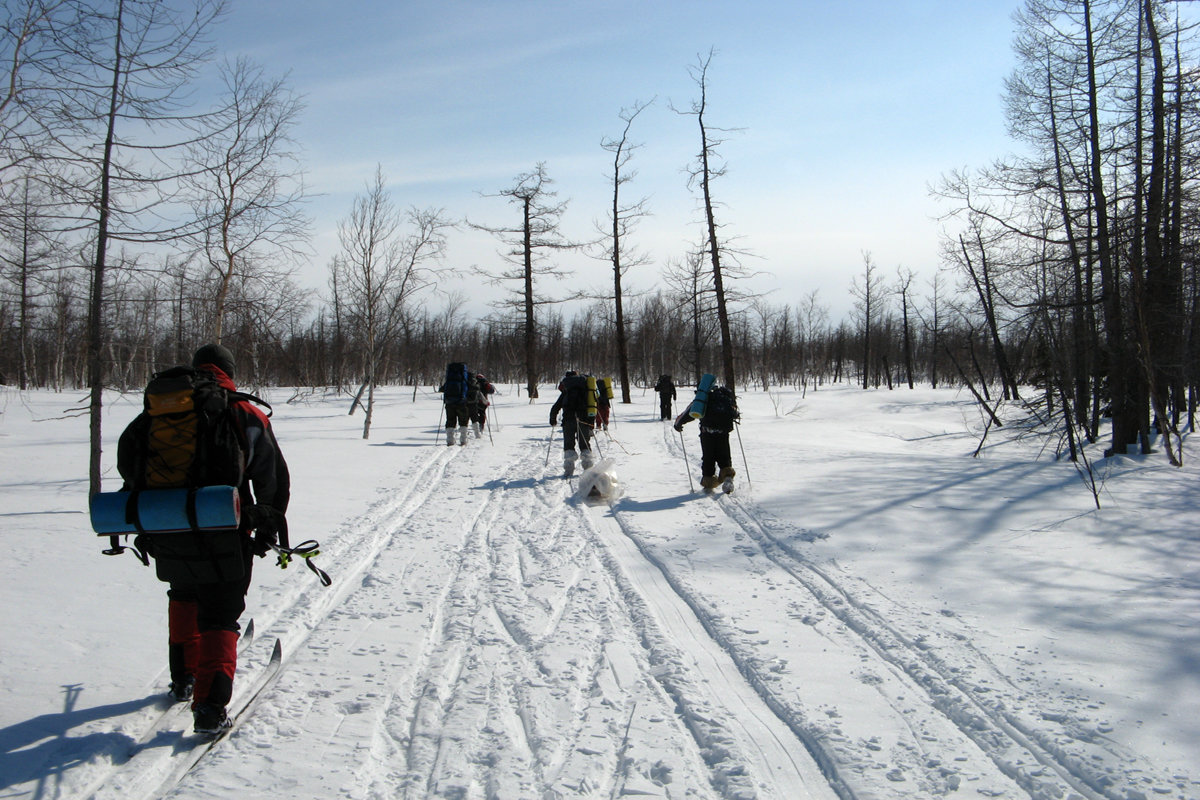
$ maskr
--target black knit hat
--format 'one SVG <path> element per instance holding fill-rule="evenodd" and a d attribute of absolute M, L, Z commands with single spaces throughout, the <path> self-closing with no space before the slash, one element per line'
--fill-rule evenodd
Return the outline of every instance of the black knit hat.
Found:
<path fill-rule="evenodd" d="M 229 377 L 233 379 L 235 366 L 233 356 L 230 350 L 219 344 L 206 344 L 197 350 L 192 360 L 192 366 L 197 368 L 207 364 L 217 367 Z"/>

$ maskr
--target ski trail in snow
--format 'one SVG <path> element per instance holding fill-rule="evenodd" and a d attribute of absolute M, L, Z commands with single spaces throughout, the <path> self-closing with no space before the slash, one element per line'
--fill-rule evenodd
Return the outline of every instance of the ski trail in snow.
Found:
<path fill-rule="evenodd" d="M 256 740 L 286 742 L 262 779 L 286 785 L 294 765 L 282 752 L 318 753 L 326 769 L 306 775 L 304 793 L 402 797 L 529 797 L 646 795 L 664 797 L 794 797 L 793 784 L 760 772 L 753 739 L 714 735 L 712 724 L 676 712 L 682 686 L 698 695 L 705 678 L 677 679 L 672 693 L 663 689 L 663 645 L 648 650 L 646 613 L 609 572 L 587 513 L 569 501 L 570 483 L 543 471 L 545 442 L 538 436 L 513 449 L 478 449 L 423 470 L 437 479 L 430 487 L 372 512 L 372 523 L 392 532 L 363 539 L 378 544 L 355 584 L 319 621 L 313 611 L 311 634 L 288 664 L 271 697 L 243 727 L 246 734 L 217 756 L 236 758 L 239 748 Z M 220 757 L 198 770 L 199 785 L 222 785 Z M 730 723 L 737 709 L 685 697 L 685 705 L 705 708 Z M 679 670 L 689 669 L 677 648 L 670 652 Z M 736 668 L 726 665 L 727 681 L 740 681 Z M 773 779 L 787 788 L 772 790 Z"/>
<path fill-rule="evenodd" d="M 981 695 L 919 643 L 910 639 L 818 566 L 801 557 L 757 518 L 750 507 L 739 499 L 725 498 L 720 505 L 725 512 L 761 546 L 765 555 L 790 574 L 827 609 L 872 648 L 878 656 L 909 677 L 929 695 L 930 707 L 939 711 L 994 760 L 998 767 L 1033 796 L 1058 796 L 1070 790 L 1086 798 L 1125 798 L 1125 793 L 1110 793 L 1106 776 L 1094 774 L 1086 764 L 1066 754 L 1038 730 L 1028 726 L 998 703 Z"/>
<path fill-rule="evenodd" d="M 676 591 L 658 564 L 638 547 L 635 540 L 627 535 L 620 522 L 620 513 L 592 515 L 595 533 L 614 556 L 611 568 L 627 577 L 632 589 L 647 603 L 649 612 L 678 651 L 678 656 L 691 662 L 688 672 L 696 672 L 713 706 L 729 715 L 714 718 L 712 707 L 702 714 L 696 708 L 688 709 L 696 716 L 692 725 L 712 725 L 705 738 L 719 730 L 739 738 L 739 745 L 754 763 L 755 771 L 769 777 L 770 785 L 781 798 L 831 798 L 837 795 L 832 787 L 839 784 L 834 770 L 830 768 L 823 772 L 813 759 L 810 746 L 771 710 L 745 678 L 727 651 L 712 638 L 701 617 Z M 687 706 L 696 702 L 686 695 L 697 691 L 694 685 L 687 691 L 667 690 L 679 695 L 680 705 Z M 851 796 L 842 786 L 841 796 Z"/>

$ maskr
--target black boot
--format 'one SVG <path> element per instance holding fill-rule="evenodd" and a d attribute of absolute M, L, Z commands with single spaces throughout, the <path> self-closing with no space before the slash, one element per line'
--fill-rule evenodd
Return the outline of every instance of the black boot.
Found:
<path fill-rule="evenodd" d="M 215 736 L 221 734 L 232 726 L 232 722 L 229 718 L 224 707 L 208 703 L 197 704 L 193 709 L 194 725 L 193 729 L 196 734 Z"/>

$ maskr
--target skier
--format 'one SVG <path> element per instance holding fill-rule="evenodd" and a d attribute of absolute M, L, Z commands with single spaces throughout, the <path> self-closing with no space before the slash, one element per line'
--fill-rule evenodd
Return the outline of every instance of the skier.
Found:
<path fill-rule="evenodd" d="M 711 493 L 720 485 L 726 493 L 733 492 L 733 482 L 736 472 L 732 465 L 729 435 L 740 416 L 733 393 L 726 386 L 714 386 L 708 390 L 703 412 L 699 418 L 701 453 L 701 485 L 706 493 Z M 682 433 L 683 426 L 693 420 L 691 404 L 674 421 L 675 430 Z"/>
<path fill-rule="evenodd" d="M 482 438 L 482 432 L 487 422 L 487 410 L 490 405 L 488 395 L 495 393 L 494 387 L 483 374 L 478 373 L 470 377 L 469 384 L 468 397 L 469 415 L 471 419 L 474 433 L 476 438 Z"/>
<path fill-rule="evenodd" d="M 468 401 L 470 390 L 470 375 L 464 362 L 452 362 L 447 366 L 446 379 L 437 391 L 443 395 L 446 419 L 446 445 L 453 446 L 456 442 L 455 431 L 458 431 L 457 443 L 461 446 L 467 445 L 467 435 L 470 418 L 470 406 Z"/>
<path fill-rule="evenodd" d="M 612 378 L 602 378 L 597 380 L 597 394 L 596 425 L 598 429 L 608 431 L 611 410 L 612 390 Z"/>
<path fill-rule="evenodd" d="M 669 420 L 672 416 L 672 401 L 677 397 L 675 384 L 669 374 L 663 374 L 659 378 L 653 389 L 659 394 L 660 404 L 660 420 Z"/>
<path fill-rule="evenodd" d="M 564 470 L 567 478 L 573 475 L 577 458 L 581 458 L 584 470 L 592 467 L 593 459 L 590 441 L 594 431 L 596 406 L 595 391 L 588 387 L 586 377 L 573 370 L 566 372 L 558 387 L 560 395 L 552 407 L 549 420 L 552 427 L 556 425 L 559 412 L 563 413 L 563 444 Z M 577 439 L 580 453 L 576 452 Z"/>
<path fill-rule="evenodd" d="M 191 700 L 195 733 L 214 735 L 231 726 L 226 707 L 232 696 L 241 616 L 251 578 L 252 555 L 264 556 L 286 528 L 285 514 L 290 498 L 290 475 L 267 416 L 248 400 L 232 395 L 225 413 L 240 443 L 231 449 L 239 462 L 244 459 L 244 477 L 238 488 L 243 513 L 240 528 L 222 532 L 139 535 L 137 544 L 155 558 L 158 577 L 168 582 L 168 636 L 171 697 L 177 701 Z M 147 435 L 146 413 L 128 426 L 119 439 L 117 466 L 128 491 L 155 485 L 151 478 L 151 459 L 171 453 Z M 197 350 L 191 362 L 198 376 L 210 376 L 225 392 L 235 392 L 233 354 L 225 347 L 211 343 Z M 199 461 L 198 435 L 193 427 L 191 441 L 174 440 L 167 448 L 186 448 Z M 219 562 L 213 553 L 221 536 L 233 544 Z M 207 457 L 217 459 L 212 449 Z"/>

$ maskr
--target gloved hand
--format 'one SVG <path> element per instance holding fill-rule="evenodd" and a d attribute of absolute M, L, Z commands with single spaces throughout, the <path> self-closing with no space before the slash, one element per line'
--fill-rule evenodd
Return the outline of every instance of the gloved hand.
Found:
<path fill-rule="evenodd" d="M 683 431 L 683 427 L 681 423 L 677 423 L 673 425 L 673 426 L 676 431 L 682 433 Z"/>
<path fill-rule="evenodd" d="M 140 534 L 134 537 L 133 547 L 149 556 L 154 557 L 153 542 L 153 536 L 144 534 Z"/>
<path fill-rule="evenodd" d="M 551 427 L 556 427 L 557 425 L 557 420 L 554 416 L 550 419 L 550 423 Z"/>
<path fill-rule="evenodd" d="M 281 514 L 269 506 L 255 505 L 247 508 L 244 515 L 248 526 L 254 530 L 254 537 L 251 546 L 252 553 L 263 558 L 271 549 L 271 545 L 278 545 L 278 537 L 279 525 L 277 519 Z"/>

